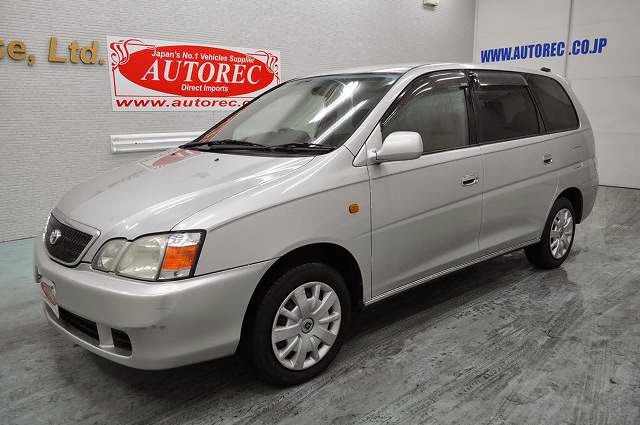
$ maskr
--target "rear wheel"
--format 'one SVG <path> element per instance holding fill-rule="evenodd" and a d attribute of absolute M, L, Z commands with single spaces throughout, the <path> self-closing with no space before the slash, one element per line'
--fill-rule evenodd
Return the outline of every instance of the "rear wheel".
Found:
<path fill-rule="evenodd" d="M 571 202 L 565 198 L 558 198 L 552 207 L 548 218 L 544 228 L 541 240 L 536 244 L 525 248 L 525 252 L 526 256 L 531 263 L 537 267 L 548 269 L 559 267 L 565 261 L 569 254 L 573 245 L 575 230 L 575 211 Z"/>
<path fill-rule="evenodd" d="M 349 293 L 343 278 L 336 270 L 322 263 L 309 263 L 292 268 L 276 279 L 264 296 L 256 312 L 248 342 L 251 360 L 260 376 L 268 382 L 278 385 L 291 385 L 309 380 L 324 370 L 336 356 L 343 343 L 351 318 Z"/>

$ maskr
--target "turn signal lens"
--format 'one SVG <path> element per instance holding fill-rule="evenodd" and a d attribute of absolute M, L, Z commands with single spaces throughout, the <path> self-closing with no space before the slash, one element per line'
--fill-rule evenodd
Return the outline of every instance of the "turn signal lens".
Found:
<path fill-rule="evenodd" d="M 192 270 L 195 266 L 201 239 L 201 233 L 175 233 L 169 235 L 165 253 L 158 279 L 162 280 L 182 278 L 190 276 Z"/>
<path fill-rule="evenodd" d="M 196 244 L 185 247 L 176 247 L 168 246 L 162 265 L 162 270 L 170 271 L 173 270 L 178 270 L 191 267 L 195 259 L 197 248 Z"/>

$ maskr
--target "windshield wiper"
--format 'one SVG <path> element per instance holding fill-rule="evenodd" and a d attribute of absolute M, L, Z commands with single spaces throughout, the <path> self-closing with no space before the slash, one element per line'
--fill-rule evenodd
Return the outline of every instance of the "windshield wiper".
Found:
<path fill-rule="evenodd" d="M 334 146 L 325 145 L 310 143 L 289 143 L 271 146 L 239 140 L 229 139 L 223 139 L 225 140 L 203 141 L 185 145 L 184 148 L 190 148 L 212 150 L 250 150 L 275 151 L 295 152 L 306 151 L 317 151 L 328 152 L 334 150 Z"/>
<path fill-rule="evenodd" d="M 271 146 L 275 150 L 279 149 L 284 150 L 313 150 L 330 151 L 336 148 L 333 146 L 310 143 L 304 142 L 306 143 L 290 143 L 279 145 Z"/>
<path fill-rule="evenodd" d="M 230 139 L 222 139 L 224 140 L 204 141 L 198 142 L 184 146 L 187 148 L 199 147 L 206 146 L 210 148 L 216 148 L 220 147 L 224 149 L 250 148 L 269 149 L 269 147 L 261 144 L 244 141 L 240 140 Z"/>

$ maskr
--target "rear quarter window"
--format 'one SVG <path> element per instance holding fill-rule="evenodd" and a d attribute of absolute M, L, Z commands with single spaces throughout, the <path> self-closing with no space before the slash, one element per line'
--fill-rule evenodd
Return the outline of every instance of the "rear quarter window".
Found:
<path fill-rule="evenodd" d="M 541 111 L 542 116 L 548 132 L 555 132 L 571 130 L 578 128 L 579 124 L 577 115 L 575 108 L 563 87 L 555 80 L 549 77 L 530 74 L 527 78 L 530 89 Z"/>
<path fill-rule="evenodd" d="M 534 136 L 540 133 L 537 113 L 532 100 L 525 86 L 485 86 L 474 90 L 474 100 L 477 119 L 477 134 L 478 142 L 483 143 Z"/>

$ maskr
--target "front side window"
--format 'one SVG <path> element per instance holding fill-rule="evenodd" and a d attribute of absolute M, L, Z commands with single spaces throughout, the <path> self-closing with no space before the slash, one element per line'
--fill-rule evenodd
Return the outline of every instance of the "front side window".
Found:
<path fill-rule="evenodd" d="M 344 75 L 323 76 L 290 81 L 259 98 L 194 141 L 184 146 L 186 148 L 213 150 L 254 151 L 263 152 L 318 154 L 330 151 L 342 145 L 360 125 L 397 79 L 398 74 L 350 74 Z"/>
<path fill-rule="evenodd" d="M 552 78 L 538 75 L 529 75 L 527 79 L 530 88 L 540 108 L 548 132 L 553 132 L 570 130 L 578 128 L 578 118 L 574 107 L 570 99 L 565 91 L 559 83 Z"/>
<path fill-rule="evenodd" d="M 466 82 L 466 75 L 461 71 L 432 74 L 414 83 L 409 87 L 400 103 L 392 114 L 383 124 L 382 129 L 384 138 L 395 131 L 412 131 L 421 134 L 425 153 L 457 148 L 469 145 L 468 126 L 468 119 L 464 86 Z"/>
<path fill-rule="evenodd" d="M 474 101 L 477 124 L 477 140 L 481 143 L 533 136 L 540 133 L 537 112 L 526 86 L 517 86 L 480 86 L 474 90 Z"/>

